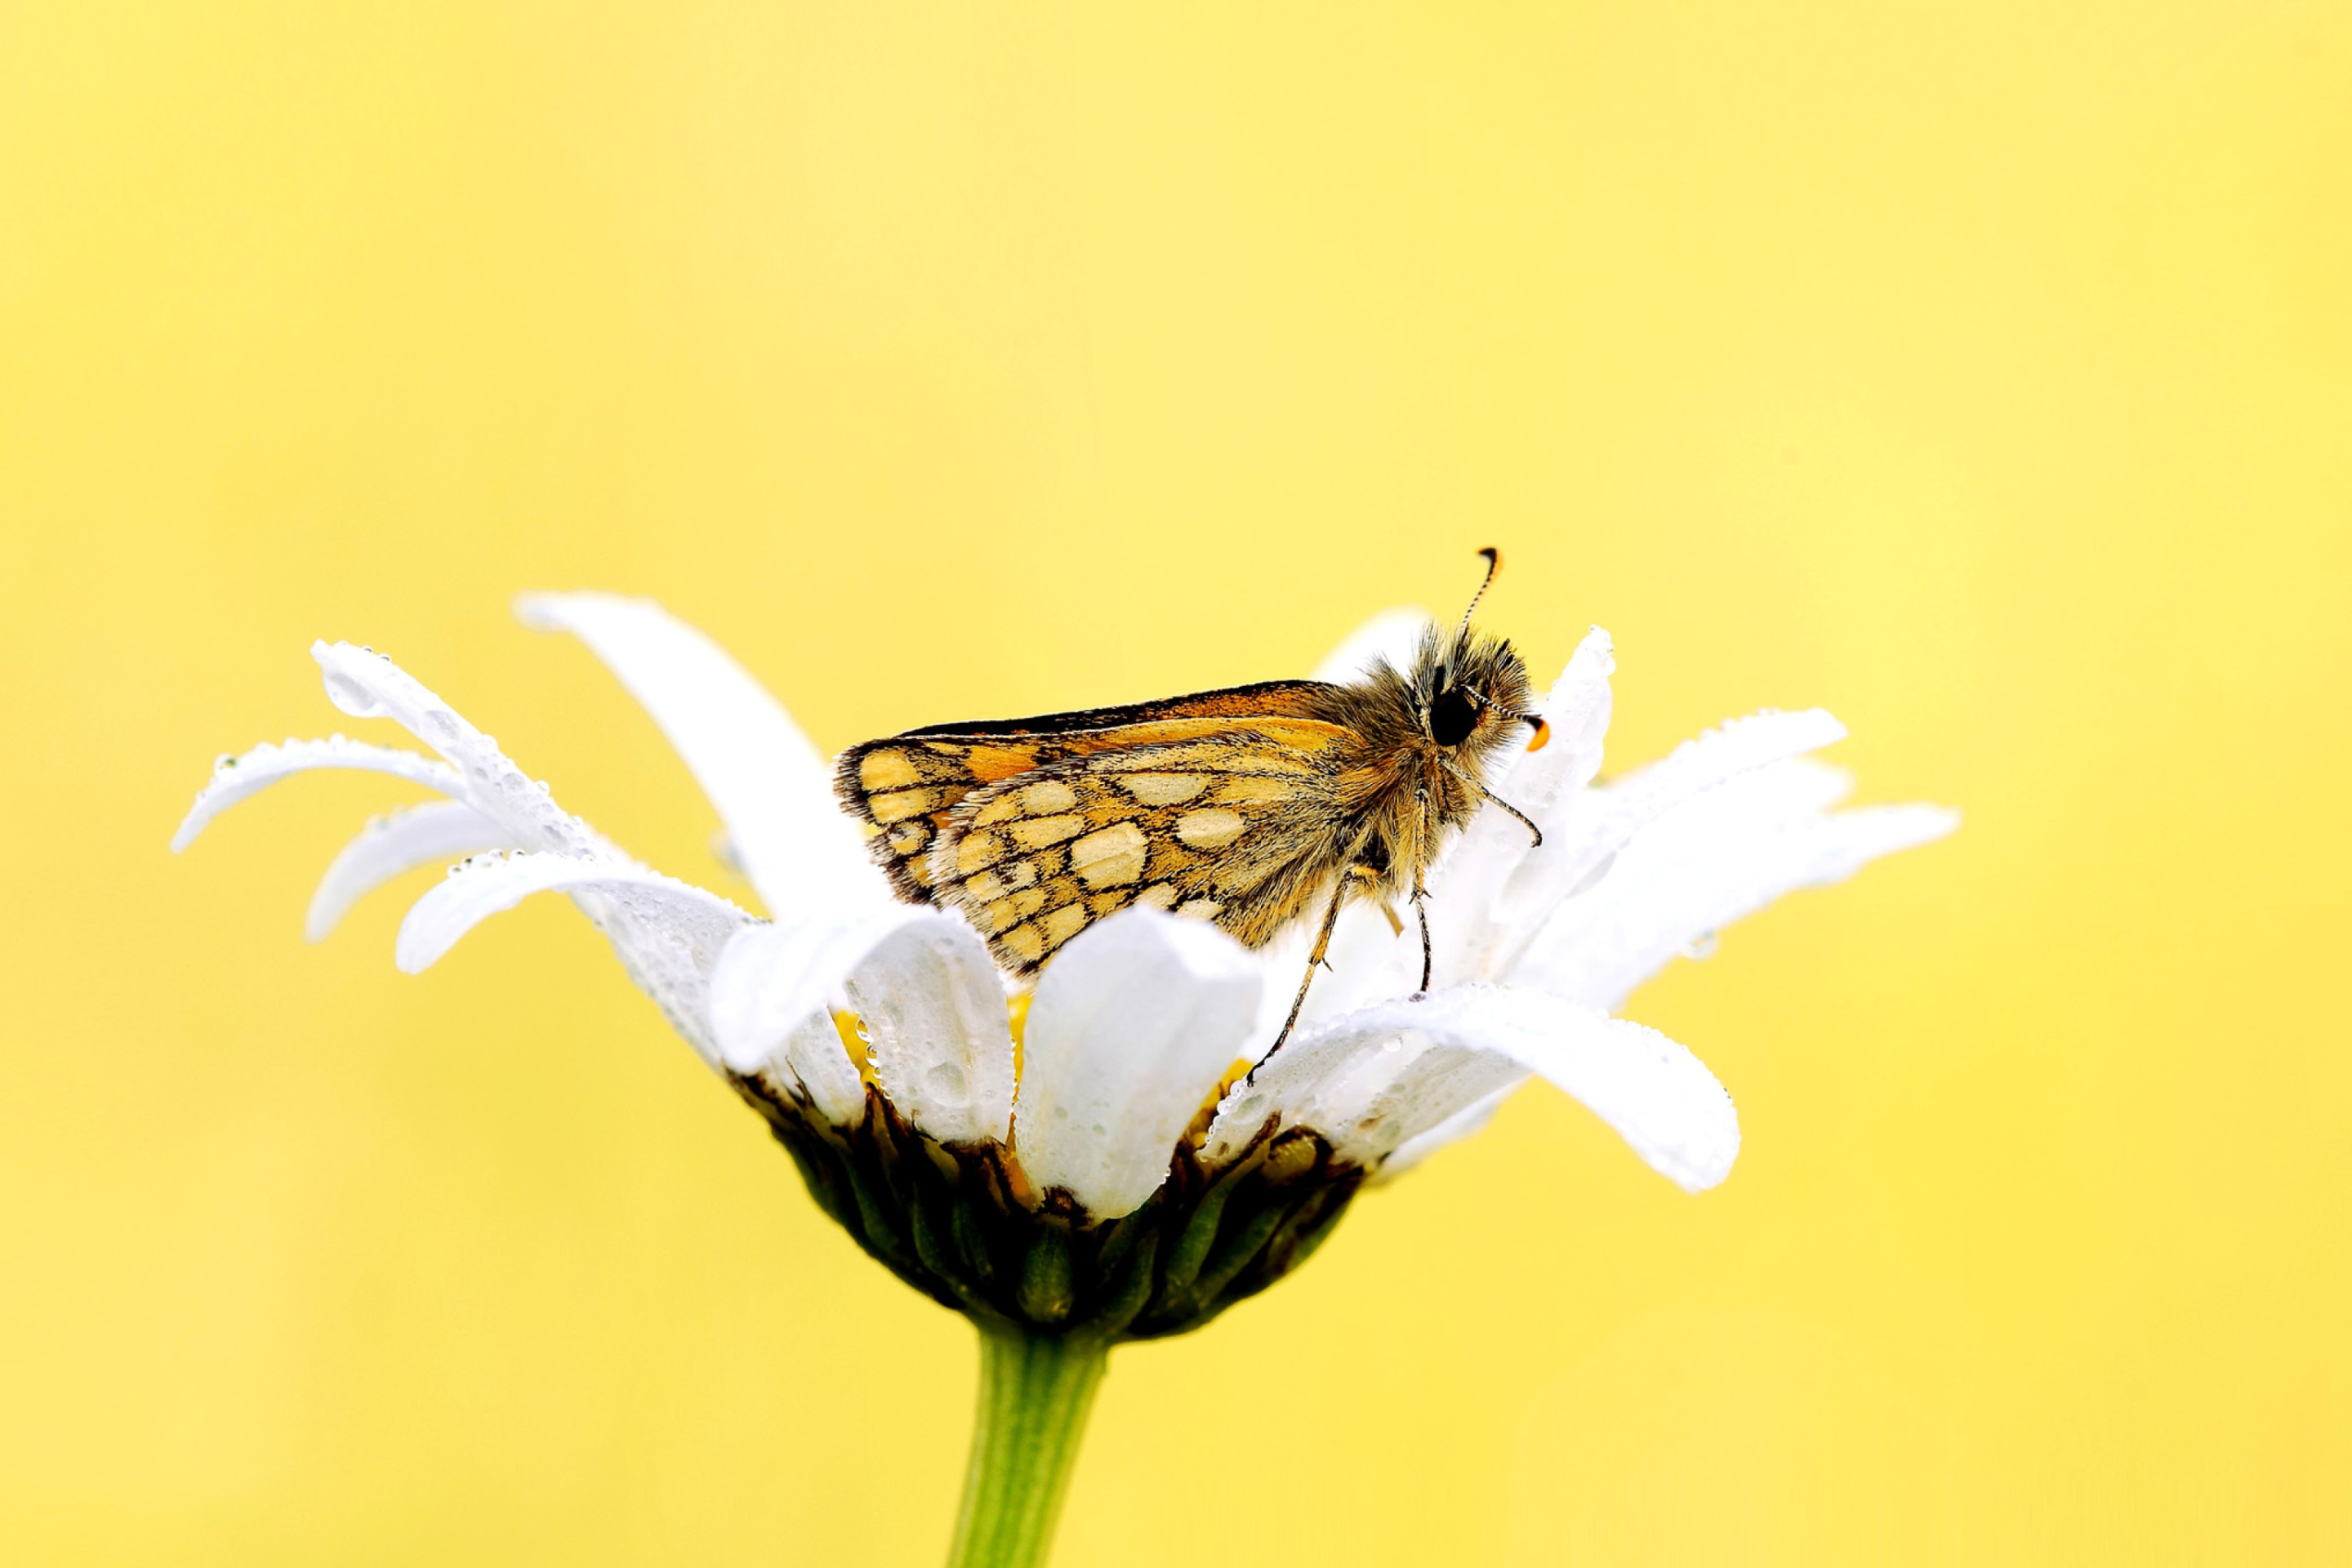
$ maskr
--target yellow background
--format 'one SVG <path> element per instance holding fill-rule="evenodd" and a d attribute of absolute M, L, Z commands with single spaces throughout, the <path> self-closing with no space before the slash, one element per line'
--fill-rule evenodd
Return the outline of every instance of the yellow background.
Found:
<path fill-rule="evenodd" d="M 75 4 L 0 12 L 0 1557 L 19 1563 L 929 1563 L 950 1524 L 975 1361 L 966 1326 L 894 1284 L 820 1219 L 782 1158 L 559 900 L 493 921 L 422 979 L 393 971 L 391 934 L 421 872 L 313 950 L 298 934 L 310 882 L 361 817 L 411 791 L 350 775 L 298 781 L 238 811 L 177 862 L 163 843 L 215 752 L 338 727 L 304 649 L 320 634 L 387 648 L 638 854 L 719 887 L 709 810 L 648 723 L 578 647 L 509 624 L 514 590 L 592 585 L 655 595 L 725 640 L 831 746 L 920 721 L 1130 699 L 1297 672 L 1371 608 L 1459 603 L 1486 542 L 1511 557 L 1486 617 L 1548 675 L 1592 621 L 1617 636 L 1619 767 L 1737 710 L 1822 703 L 1847 720 L 1864 797 L 1958 804 L 1964 832 L 1745 925 L 1632 1006 L 1700 1053 L 1739 1100 L 1747 1152 L 1727 1187 L 1689 1199 L 1548 1090 L 1356 1214 L 1306 1274 L 1192 1340 L 1119 1353 L 1078 1474 L 1061 1561 L 1144 1564 L 2311 1563 L 2352 1555 L 2347 771 L 2352 771 L 2352 24 L 2334 3 L 1281 6 Z"/>

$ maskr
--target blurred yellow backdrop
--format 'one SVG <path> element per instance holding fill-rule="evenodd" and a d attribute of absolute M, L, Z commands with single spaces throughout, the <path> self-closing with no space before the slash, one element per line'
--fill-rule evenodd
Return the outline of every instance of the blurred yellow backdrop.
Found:
<path fill-rule="evenodd" d="M 241 810 L 176 862 L 163 842 L 215 752 L 337 727 L 304 649 L 319 635 L 392 650 L 592 820 L 663 868 L 719 886 L 709 811 L 646 721 L 578 647 L 510 624 L 514 590 L 590 585 L 654 595 L 721 637 L 831 746 L 923 721 L 1121 700 L 1298 672 L 1370 609 L 1461 601 L 1484 543 L 1512 558 L 1486 616 L 1549 672 L 1593 621 L 1617 636 L 1619 767 L 1737 710 L 1822 703 L 1847 720 L 1864 797 L 1958 804 L 1961 835 L 1772 910 L 1635 998 L 1738 1097 L 1748 1147 L 1727 1187 L 1689 1199 L 1548 1090 L 1358 1212 L 1308 1271 L 1194 1339 L 1119 1353 L 1079 1471 L 1060 1561 L 1143 1564 L 2314 1563 L 2352 1555 L 2346 972 L 2352 757 L 2352 18 L 2329 3 L 982 6 L 25 4 L 0 16 L 0 679 L 14 755 L 1 773 L 0 1557 L 20 1563 L 926 1563 L 944 1550 L 974 1377 L 968 1328 L 892 1282 L 817 1215 L 786 1162 L 559 900 L 495 921 L 421 979 L 390 965 L 404 883 L 315 950 L 298 934 L 310 882 L 387 783 L 309 778 Z"/>

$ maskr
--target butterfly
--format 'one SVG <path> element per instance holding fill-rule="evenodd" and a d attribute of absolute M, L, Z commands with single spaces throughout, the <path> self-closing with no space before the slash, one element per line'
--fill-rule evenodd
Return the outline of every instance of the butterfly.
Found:
<path fill-rule="evenodd" d="M 1393 900 L 1409 899 L 1420 921 L 1425 991 L 1432 960 L 1424 879 L 1444 840 L 1489 799 L 1542 837 L 1533 823 L 1486 789 L 1486 765 L 1526 726 L 1533 751 L 1549 739 L 1522 660 L 1506 640 L 1472 634 L 1469 618 L 1500 567 L 1499 552 L 1484 549 L 1486 574 L 1454 631 L 1429 626 L 1407 668 L 1381 661 L 1353 682 L 1273 681 L 1148 702 L 1009 720 L 933 725 L 851 746 L 839 756 L 835 784 L 845 809 L 875 829 L 869 848 L 902 900 L 955 908 L 977 927 L 1005 970 L 1025 978 L 1089 924 L 1123 908 L 1148 907 L 1213 922 L 1247 946 L 1259 947 L 1320 906 L 1319 934 L 1276 1047 L 1293 1027 L 1346 901 L 1372 900 L 1401 932 Z"/>

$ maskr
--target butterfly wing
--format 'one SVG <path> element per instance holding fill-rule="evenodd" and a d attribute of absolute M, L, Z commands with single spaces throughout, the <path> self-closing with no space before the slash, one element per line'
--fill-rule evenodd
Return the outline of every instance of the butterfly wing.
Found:
<path fill-rule="evenodd" d="M 848 811 L 877 830 L 870 848 L 900 898 L 914 904 L 935 901 L 929 859 L 956 805 L 971 793 L 1038 768 L 1103 751 L 1185 740 L 1217 731 L 1219 722 L 1243 719 L 1307 719 L 1327 709 L 1335 688 L 1318 681 L 1284 681 L 1224 689 L 1157 702 L 1015 719 L 937 725 L 853 746 L 843 753 L 836 767 L 836 793 Z"/>
<path fill-rule="evenodd" d="M 1127 727 L 1127 740 L 1061 757 L 973 791 L 953 807 L 925 859 L 926 886 L 936 900 L 964 911 L 989 942 L 998 962 L 1015 973 L 1028 973 L 1094 921 L 1133 904 L 1212 921 L 1248 945 L 1260 945 L 1302 910 L 1338 869 L 1347 845 L 1348 811 L 1340 779 L 1361 749 L 1353 731 L 1307 719 L 1186 720 Z"/>
<path fill-rule="evenodd" d="M 836 768 L 835 791 L 846 809 L 877 830 L 868 847 L 901 900 L 917 904 L 933 902 L 928 854 L 950 819 L 950 810 L 973 790 L 1026 773 L 1065 752 L 1029 740 L 962 736 L 918 737 L 909 735 L 866 742 L 843 752 Z"/>

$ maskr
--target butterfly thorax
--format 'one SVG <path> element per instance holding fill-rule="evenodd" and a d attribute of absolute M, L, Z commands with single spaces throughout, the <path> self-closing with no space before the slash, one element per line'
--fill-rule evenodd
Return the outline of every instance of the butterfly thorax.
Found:
<path fill-rule="evenodd" d="M 1343 780 L 1342 794 L 1359 817 L 1356 839 L 1339 869 L 1357 868 L 1365 894 L 1385 899 L 1412 894 L 1445 842 L 1481 805 L 1490 761 L 1517 739 L 1531 691 L 1522 661 L 1506 641 L 1431 627 L 1405 670 L 1381 661 L 1353 683 L 1333 687 L 1321 716 L 1362 737 L 1361 761 Z"/>

